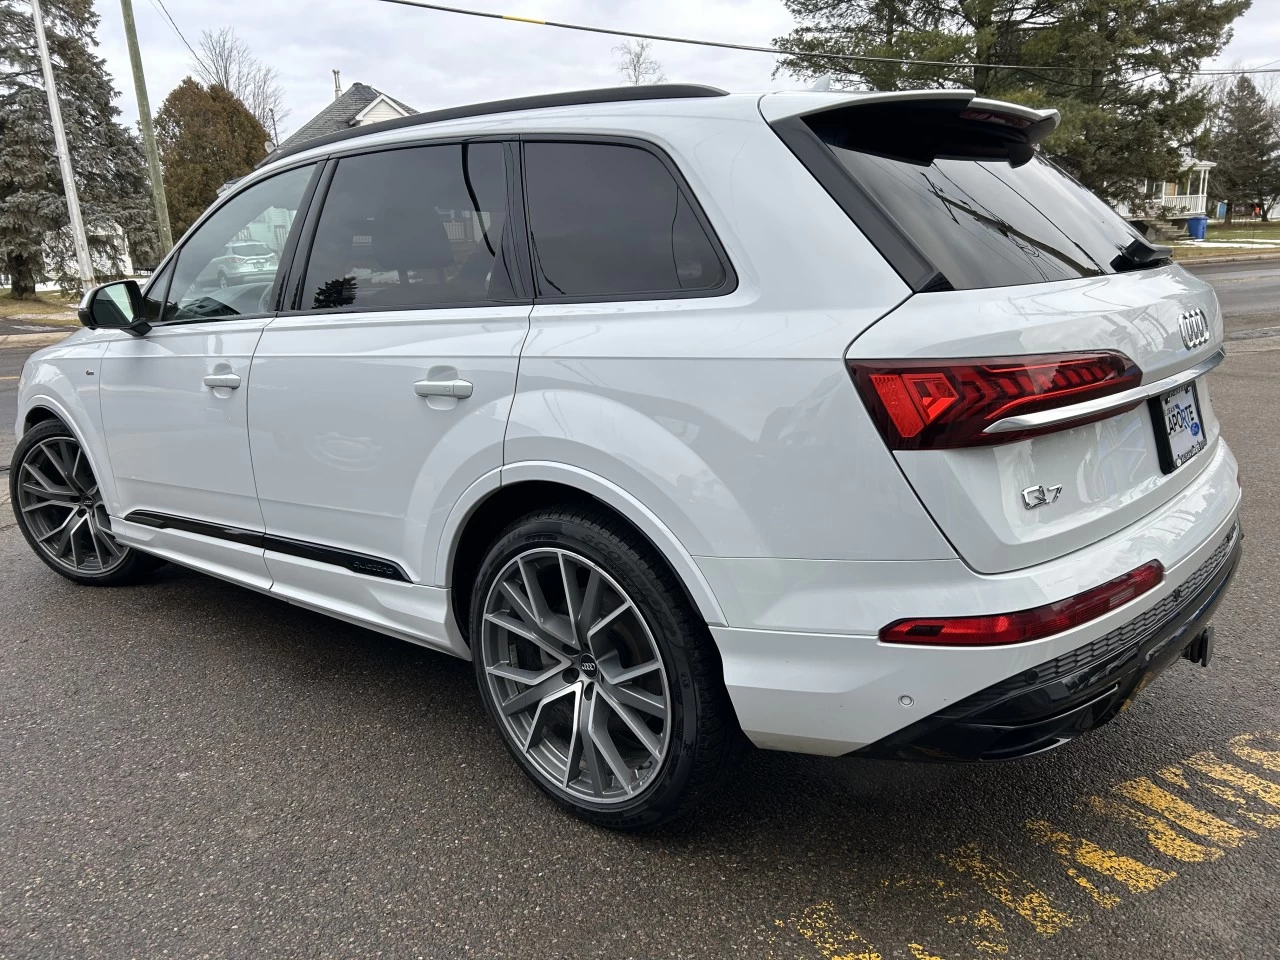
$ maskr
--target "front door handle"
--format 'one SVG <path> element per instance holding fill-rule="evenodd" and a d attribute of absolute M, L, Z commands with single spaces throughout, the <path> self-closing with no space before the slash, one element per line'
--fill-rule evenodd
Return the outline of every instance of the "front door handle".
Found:
<path fill-rule="evenodd" d="M 239 387 L 241 383 L 241 376 L 234 374 L 209 374 L 202 379 L 205 386 L 213 388 L 224 388 L 235 389 Z"/>
<path fill-rule="evenodd" d="M 422 380 L 414 383 L 414 392 L 421 397 L 449 397 L 457 399 L 466 399 L 473 395 L 473 383 L 462 379 L 454 379 L 452 380 Z"/>

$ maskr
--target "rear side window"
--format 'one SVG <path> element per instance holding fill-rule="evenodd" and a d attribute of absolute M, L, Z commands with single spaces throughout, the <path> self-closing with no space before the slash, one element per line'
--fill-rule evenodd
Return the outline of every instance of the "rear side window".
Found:
<path fill-rule="evenodd" d="M 504 146 L 488 142 L 400 149 L 341 158 L 325 198 L 308 261 L 301 305 L 303 310 L 372 309 L 391 307 L 425 307 L 515 299 L 503 245 L 508 210 Z"/>
<path fill-rule="evenodd" d="M 848 173 L 946 278 L 953 289 L 985 288 L 1069 279 L 1115 273 L 1115 257 L 1140 235 L 1095 195 L 1038 154 L 1016 167 L 1006 159 L 920 158 L 908 150 L 894 151 L 894 137 L 881 129 L 861 129 L 847 121 L 839 127 L 817 123 L 813 127 Z"/>
<path fill-rule="evenodd" d="M 578 297 L 619 299 L 690 296 L 721 289 L 727 281 L 726 268 L 693 205 L 662 160 L 645 149 L 617 144 L 554 142 L 528 142 L 524 149 L 528 216 L 539 296 L 546 298 Z"/>

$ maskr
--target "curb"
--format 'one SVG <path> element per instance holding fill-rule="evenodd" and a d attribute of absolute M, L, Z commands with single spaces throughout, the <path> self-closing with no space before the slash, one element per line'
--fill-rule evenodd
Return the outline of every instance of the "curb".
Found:
<path fill-rule="evenodd" d="M 1236 255 L 1217 257 L 1206 257 L 1186 259 L 1175 258 L 1173 262 L 1178 265 L 1183 266 L 1219 264 L 1280 260 L 1280 249 L 1272 252 L 1257 254 Z"/>

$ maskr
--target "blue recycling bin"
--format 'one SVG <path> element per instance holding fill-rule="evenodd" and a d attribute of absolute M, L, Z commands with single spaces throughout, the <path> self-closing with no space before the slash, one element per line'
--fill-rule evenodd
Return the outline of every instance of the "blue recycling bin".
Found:
<path fill-rule="evenodd" d="M 1188 218 L 1187 228 L 1191 238 L 1198 240 L 1204 240 L 1206 235 L 1207 227 L 1209 219 L 1207 216 L 1195 216 Z"/>

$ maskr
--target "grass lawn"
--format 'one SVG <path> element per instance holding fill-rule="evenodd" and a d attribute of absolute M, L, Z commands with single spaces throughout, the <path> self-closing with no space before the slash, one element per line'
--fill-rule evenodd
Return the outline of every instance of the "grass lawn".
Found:
<path fill-rule="evenodd" d="M 1209 223 L 1205 240 L 1271 240 L 1280 241 L 1280 221 L 1242 221 L 1238 220 L 1228 228 L 1219 223 Z"/>
<path fill-rule="evenodd" d="M 55 325 L 79 325 L 75 313 L 77 302 L 75 298 L 64 298 L 55 293 L 47 292 L 40 294 L 39 298 L 34 300 L 14 300 L 10 298 L 9 291 L 4 290 L 0 292 L 0 319 L 24 319 L 36 323 Z"/>

